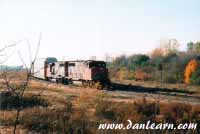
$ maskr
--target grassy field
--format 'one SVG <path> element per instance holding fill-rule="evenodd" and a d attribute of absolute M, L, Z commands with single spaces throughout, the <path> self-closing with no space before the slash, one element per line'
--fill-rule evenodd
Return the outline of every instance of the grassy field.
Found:
<path fill-rule="evenodd" d="M 49 83 L 36 80 L 31 80 L 20 103 L 17 103 L 18 96 L 15 93 L 7 94 L 3 92 L 5 87 L 1 81 L 0 118 L 0 133 L 12 133 L 13 126 L 15 122 L 16 114 L 16 109 L 20 108 L 21 110 L 17 127 L 17 133 L 26 133 L 30 132 L 47 133 L 53 133 L 92 134 L 102 133 L 104 134 L 133 133 L 170 133 L 173 131 L 159 130 L 155 131 L 155 130 L 148 131 L 142 130 L 98 130 L 98 125 L 101 123 L 122 123 L 127 124 L 127 118 L 135 122 L 143 122 L 150 120 L 157 123 L 162 122 L 172 122 L 176 124 L 183 122 L 200 122 L 200 104 L 193 104 L 188 101 L 184 102 L 180 101 L 163 101 L 162 98 L 158 99 L 157 98 L 151 99 L 142 94 L 138 97 L 134 97 L 134 94 L 139 95 L 135 92 L 113 91 L 98 90 L 91 88 L 87 88 L 71 85 L 66 86 L 61 84 Z M 166 88 L 161 86 L 157 83 L 152 83 L 129 81 L 123 81 L 124 84 L 156 88 Z M 184 85 L 165 85 L 171 90 L 175 90 L 179 89 L 184 90 L 193 91 L 195 96 L 199 96 L 198 87 L 187 87 L 186 89 Z M 190 133 L 198 134 L 197 130 L 190 131 Z M 174 132 L 178 133 L 184 130 L 174 130 Z M 17 81 L 13 82 L 17 84 Z"/>

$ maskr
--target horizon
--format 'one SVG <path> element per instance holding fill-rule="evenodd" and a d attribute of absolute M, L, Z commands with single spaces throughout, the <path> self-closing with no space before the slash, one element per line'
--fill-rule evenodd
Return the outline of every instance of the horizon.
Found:
<path fill-rule="evenodd" d="M 21 0 L 17 2 L 12 0 L 8 0 L 6 1 L 0 1 L 0 15 L 1 19 L 0 32 L 0 46 L 8 45 L 22 40 L 16 47 L 11 49 L 6 56 L 12 55 L 6 65 L 20 65 L 22 63 L 19 57 L 19 53 L 25 62 L 28 64 L 30 55 L 27 44 L 31 45 L 32 58 L 37 47 L 38 38 L 41 32 L 41 45 L 38 57 L 48 57 L 52 56 L 58 58 L 59 60 L 66 59 L 64 60 L 88 59 L 93 56 L 97 56 L 97 59 L 102 59 L 107 54 L 113 56 L 124 54 L 128 55 L 141 53 L 146 54 L 153 50 L 155 48 L 160 45 L 160 40 L 176 38 L 180 44 L 180 50 L 185 51 L 187 46 L 186 44 L 191 41 L 195 42 L 200 41 L 200 32 L 198 29 L 200 26 L 200 18 L 198 5 L 200 5 L 200 1 L 196 0 L 186 1 L 179 0 L 159 1 L 160 0 L 150 1 L 145 0 L 137 1 L 125 0 L 127 1 L 99 0 L 95 1 L 89 0 L 82 1 L 78 0 L 73 1 L 69 0 L 46 0 L 42 1 L 34 0 L 29 1 Z"/>

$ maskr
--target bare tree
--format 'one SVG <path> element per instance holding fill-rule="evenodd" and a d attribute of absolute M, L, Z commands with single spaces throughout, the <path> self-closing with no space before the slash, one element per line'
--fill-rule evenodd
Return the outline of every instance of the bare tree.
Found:
<path fill-rule="evenodd" d="M 17 133 L 16 132 L 17 126 L 19 122 L 20 110 L 21 112 L 22 108 L 20 105 L 22 101 L 24 94 L 28 86 L 32 73 L 31 71 L 36 60 L 39 52 L 41 38 L 41 34 L 40 34 L 38 43 L 34 58 L 32 60 L 31 46 L 28 40 L 24 40 L 27 42 L 29 55 L 30 65 L 26 64 L 22 56 L 20 51 L 18 51 L 18 55 L 23 65 L 24 69 L 24 73 L 23 78 L 20 79 L 19 75 L 21 75 L 20 73 L 18 74 L 17 75 L 15 71 L 10 71 L 7 69 L 1 72 L 0 77 L 4 80 L 5 90 L 4 92 L 7 94 L 16 94 L 18 97 L 17 102 L 19 105 L 20 106 L 16 108 L 16 117 L 14 123 L 14 125 L 13 134 Z M 4 46 L 4 47 L 0 49 L 1 60 L 0 61 L 0 65 L 3 65 L 12 55 L 14 53 L 11 53 L 11 55 L 7 55 L 5 54 L 7 50 L 14 47 L 21 42 L 21 40 L 17 42 L 10 45 Z M 4 58 L 1 57 L 5 56 L 4 57 Z M 40 91 L 39 95 L 41 93 Z M 13 84 L 14 83 L 16 84 Z"/>
<path fill-rule="evenodd" d="M 26 72 L 25 76 L 25 80 L 21 82 L 19 86 L 18 87 L 19 92 L 20 90 L 18 102 L 20 105 L 21 100 L 22 100 L 26 89 L 27 89 L 32 73 L 31 71 L 36 60 L 39 52 L 40 44 L 41 40 L 41 36 L 40 34 L 39 39 L 37 46 L 37 49 L 35 55 L 35 56 L 32 60 L 31 48 L 29 47 L 31 47 L 29 43 L 28 44 L 30 61 L 30 67 L 27 67 L 29 66 L 25 63 L 23 58 L 22 57 L 20 52 L 18 52 L 19 58 L 20 58 L 22 62 L 25 67 Z M 17 133 L 16 132 L 17 125 L 19 121 L 19 117 L 21 109 L 21 107 L 19 107 L 18 109 L 17 107 L 17 112 L 14 125 L 13 134 Z"/>
<path fill-rule="evenodd" d="M 0 49 L 0 65 L 1 67 L 0 78 L 4 79 L 5 83 L 4 81 L 4 85 L 6 86 L 6 92 L 10 92 L 15 90 L 16 89 L 9 84 L 12 78 L 10 77 L 8 77 L 8 71 L 6 66 L 3 66 L 4 63 L 8 60 L 9 60 L 9 58 L 13 55 L 13 51 L 11 54 L 7 55 L 6 52 L 7 51 L 19 44 L 21 41 L 22 40 L 18 41 L 12 44 L 8 45 L 6 45 Z"/>
<path fill-rule="evenodd" d="M 161 39 L 160 42 L 160 48 L 159 49 L 165 54 L 163 55 L 167 55 L 171 53 L 177 53 L 180 46 L 180 43 L 174 38 L 170 39 Z"/>

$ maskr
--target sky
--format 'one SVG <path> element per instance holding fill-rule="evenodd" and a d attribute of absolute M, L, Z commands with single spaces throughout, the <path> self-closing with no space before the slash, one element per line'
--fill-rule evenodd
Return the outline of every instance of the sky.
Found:
<path fill-rule="evenodd" d="M 34 56 L 40 36 L 41 36 L 38 58 L 54 56 L 60 60 L 67 60 L 88 59 L 92 56 L 96 56 L 98 60 L 101 59 L 107 54 L 114 56 L 122 54 L 149 53 L 153 48 L 157 47 L 162 39 L 168 39 L 175 38 L 179 41 L 181 50 L 185 50 L 187 42 L 191 41 L 195 42 L 200 40 L 200 8 L 199 10 L 200 0 L 116 0 L 0 0 L 0 47 L 18 42 L 16 46 L 11 48 L 2 54 L 0 54 L 0 61 L 4 60 L 5 57 L 10 57 L 5 64 L 18 65 L 24 63 L 21 61 L 29 62 Z M 31 46 L 31 57 L 29 53 L 29 46 Z"/>

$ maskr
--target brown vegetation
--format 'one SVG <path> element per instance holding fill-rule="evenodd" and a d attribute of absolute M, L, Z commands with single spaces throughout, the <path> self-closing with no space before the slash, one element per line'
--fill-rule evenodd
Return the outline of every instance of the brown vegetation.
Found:
<path fill-rule="evenodd" d="M 17 126 L 17 130 L 22 130 L 30 132 L 51 133 L 49 132 L 66 133 L 99 133 L 99 131 L 104 131 L 104 133 L 127 133 L 129 130 L 118 131 L 114 130 L 113 131 L 103 130 L 97 130 L 99 123 L 110 123 L 114 122 L 123 123 L 127 124 L 127 118 L 135 122 L 144 122 L 148 120 L 159 122 L 170 121 L 174 121 L 174 123 L 178 123 L 187 119 L 195 122 L 199 120 L 200 107 L 187 104 L 172 104 L 160 102 L 158 101 L 148 100 L 145 98 L 137 100 L 138 99 L 133 99 L 128 102 L 121 102 L 115 101 L 111 95 L 105 92 L 92 89 L 84 89 L 77 87 L 65 87 L 58 85 L 52 84 L 48 85 L 48 88 L 42 93 L 40 97 L 35 100 L 33 98 L 34 95 L 37 95 L 38 91 L 42 90 L 46 85 L 35 81 L 31 81 L 28 89 L 23 98 L 25 102 L 21 105 L 27 104 L 28 105 L 31 101 L 32 106 L 24 107 L 21 111 L 19 122 Z M 16 116 L 10 108 L 6 109 L 1 109 L 0 114 L 1 125 L 6 126 L 11 126 L 15 121 L 15 116 Z M 133 132 L 138 132 L 135 130 L 130 130 Z M 6 99 L 10 100 L 11 96 Z M 0 103 L 8 103 L 4 101 Z M 33 105 L 33 100 L 36 103 Z M 118 100 L 121 98 L 119 96 Z"/>

